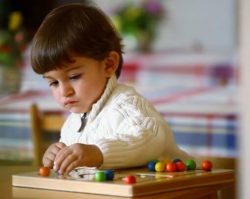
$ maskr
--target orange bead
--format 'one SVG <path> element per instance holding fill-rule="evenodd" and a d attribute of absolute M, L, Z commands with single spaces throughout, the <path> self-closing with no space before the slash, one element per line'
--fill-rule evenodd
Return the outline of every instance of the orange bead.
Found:
<path fill-rule="evenodd" d="M 50 168 L 46 167 L 40 167 L 39 172 L 40 175 L 43 176 L 49 176 L 50 174 Z"/>

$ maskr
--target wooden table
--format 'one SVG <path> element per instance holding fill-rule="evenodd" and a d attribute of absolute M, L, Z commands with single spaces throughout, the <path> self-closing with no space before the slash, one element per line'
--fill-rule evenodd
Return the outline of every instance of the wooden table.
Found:
<path fill-rule="evenodd" d="M 205 181 L 201 179 L 193 181 L 192 177 L 187 175 L 185 177 L 176 179 L 172 185 L 168 184 L 167 183 L 163 191 L 157 192 L 158 185 L 152 187 L 148 185 L 144 187 L 143 186 L 138 189 L 141 192 L 150 190 L 153 190 L 152 194 L 124 197 L 117 196 L 113 195 L 108 195 L 81 193 L 66 191 L 61 191 L 45 189 L 29 188 L 22 187 L 12 186 L 12 174 L 14 174 L 33 171 L 37 171 L 37 168 L 32 167 L 16 166 L 0 166 L 0 188 L 1 198 L 5 199 L 14 198 L 51 198 L 49 199 L 58 198 L 67 198 L 71 199 L 75 198 L 84 199 L 110 199 L 135 198 L 148 199 L 152 198 L 165 199 L 175 199 L 183 197 L 186 197 L 194 199 L 213 199 L 218 198 L 217 195 L 218 190 L 234 185 L 235 182 L 234 173 L 232 170 L 227 170 L 226 172 L 222 172 L 217 178 L 213 173 L 213 178 L 208 177 Z M 203 183 L 203 186 L 192 186 L 185 188 L 181 185 L 187 183 L 187 178 L 190 178 L 190 185 L 194 185 L 194 181 L 198 185 Z M 159 183 L 159 189 L 162 189 L 163 185 L 162 183 Z M 204 182 L 209 179 L 210 178 L 210 183 Z M 214 179 L 211 184 L 211 178 Z"/>

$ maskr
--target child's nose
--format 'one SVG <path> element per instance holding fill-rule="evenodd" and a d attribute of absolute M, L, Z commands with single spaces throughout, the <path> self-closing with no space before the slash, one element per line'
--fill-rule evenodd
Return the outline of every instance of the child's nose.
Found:
<path fill-rule="evenodd" d="M 61 86 L 61 90 L 60 88 L 61 92 L 61 95 L 65 97 L 67 97 L 73 94 L 74 93 L 74 89 L 72 88 L 73 87 L 68 84 L 64 84 L 62 85 Z"/>

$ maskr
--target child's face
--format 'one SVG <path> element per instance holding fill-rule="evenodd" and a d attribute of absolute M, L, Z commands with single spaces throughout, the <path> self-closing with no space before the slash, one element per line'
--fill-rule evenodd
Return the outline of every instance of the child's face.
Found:
<path fill-rule="evenodd" d="M 94 59 L 83 57 L 73 57 L 74 63 L 63 63 L 66 65 L 61 69 L 53 70 L 45 73 L 43 78 L 47 79 L 53 95 L 57 102 L 65 108 L 72 112 L 76 113 L 80 113 L 89 112 L 92 106 L 101 96 L 105 88 L 108 79 L 113 73 L 107 65 L 105 60 L 101 61 L 98 61 Z"/>

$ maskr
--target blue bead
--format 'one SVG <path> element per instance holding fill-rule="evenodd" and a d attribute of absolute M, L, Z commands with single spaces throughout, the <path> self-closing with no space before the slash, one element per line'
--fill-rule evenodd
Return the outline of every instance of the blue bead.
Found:
<path fill-rule="evenodd" d="M 155 167 L 156 161 L 150 161 L 147 166 L 149 171 L 155 171 Z"/>
<path fill-rule="evenodd" d="M 175 163 L 183 161 L 182 160 L 178 158 L 175 159 L 171 162 Z"/>
<path fill-rule="evenodd" d="M 106 179 L 109 180 L 113 180 L 114 176 L 114 174 L 113 170 L 105 170 Z"/>

